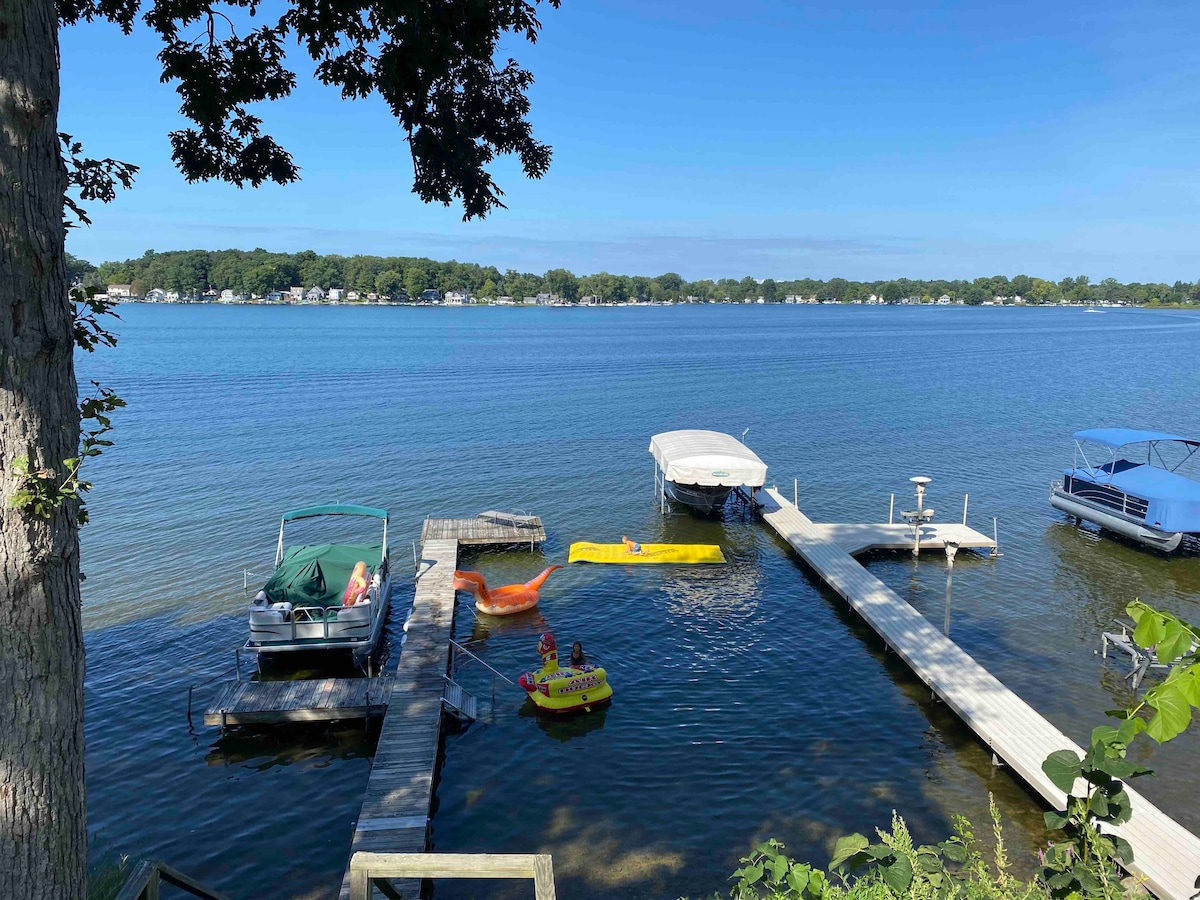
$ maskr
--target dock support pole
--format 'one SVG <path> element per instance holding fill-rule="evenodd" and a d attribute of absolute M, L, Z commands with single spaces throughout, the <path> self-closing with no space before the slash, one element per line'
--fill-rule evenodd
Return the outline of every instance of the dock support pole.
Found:
<path fill-rule="evenodd" d="M 966 527 L 967 523 L 968 499 L 969 495 L 965 493 L 964 496 L 964 503 L 962 524 Z"/>
<path fill-rule="evenodd" d="M 894 492 L 890 495 L 889 514 L 889 525 L 893 524 L 894 520 L 894 501 L 895 497 Z"/>
<path fill-rule="evenodd" d="M 798 478 L 794 478 L 794 501 L 793 505 L 798 509 Z"/>

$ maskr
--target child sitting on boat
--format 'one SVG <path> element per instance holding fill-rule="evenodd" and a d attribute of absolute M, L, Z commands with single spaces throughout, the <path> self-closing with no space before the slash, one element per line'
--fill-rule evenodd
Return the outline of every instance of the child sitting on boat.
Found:
<path fill-rule="evenodd" d="M 366 597 L 369 587 L 369 582 L 367 576 L 367 567 L 365 561 L 359 561 L 354 566 L 343 597 L 343 607 L 353 606 Z"/>

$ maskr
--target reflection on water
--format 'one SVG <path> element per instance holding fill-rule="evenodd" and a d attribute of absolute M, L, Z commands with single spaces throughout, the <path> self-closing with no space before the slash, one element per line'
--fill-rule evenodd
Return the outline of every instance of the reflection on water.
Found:
<path fill-rule="evenodd" d="M 1003 560 L 959 554 L 950 583 L 943 558 L 876 555 L 864 560 L 872 572 L 941 626 L 951 592 L 953 639 L 1069 735 L 1082 740 L 1127 691 L 1115 668 L 1097 660 L 1099 633 L 1136 596 L 1200 621 L 1200 557 L 1161 558 L 1068 524 L 1046 504 L 1046 482 L 1060 474 L 1074 429 L 1128 423 L 1198 432 L 1194 356 L 1200 316 L 1146 312 L 1083 316 L 1076 310 L 781 309 L 507 310 L 128 307 L 117 352 L 80 356 L 80 375 L 113 386 L 130 404 L 117 419 L 117 447 L 96 461 L 91 523 L 83 532 L 89 823 L 105 846 L 159 857 L 236 896 L 334 897 L 366 783 L 373 737 L 358 726 L 227 735 L 187 731 L 186 688 L 221 678 L 245 634 L 242 568 L 266 579 L 282 510 L 319 502 L 361 502 L 390 509 L 396 569 L 389 643 L 396 648 L 414 586 L 405 560 L 425 516 L 520 508 L 542 515 L 550 532 L 544 548 L 461 554 L 460 567 L 481 569 L 494 584 L 526 582 L 580 540 L 720 543 L 730 563 L 711 567 L 573 565 L 549 578 L 536 611 L 501 619 L 477 615 L 469 596 L 458 595 L 456 634 L 489 664 L 512 678 L 537 666 L 536 637 L 548 629 L 605 665 L 615 692 L 611 708 L 563 722 L 522 715 L 525 691 L 496 679 L 496 703 L 484 720 L 448 735 L 431 830 L 437 850 L 553 852 L 562 899 L 710 895 L 757 840 L 779 837 L 798 858 L 826 861 L 836 836 L 886 823 L 896 807 L 921 841 L 945 838 L 953 811 L 986 823 L 988 791 L 998 796 L 1012 858 L 1021 866 L 1045 837 L 1039 806 L 837 596 L 816 583 L 782 542 L 732 509 L 715 521 L 658 510 L 648 436 L 678 427 L 743 431 L 781 486 L 799 476 L 801 507 L 817 521 L 882 521 L 914 471 L 933 477 L 928 505 L 949 509 L 968 491 L 977 528 L 998 517 Z M 1141 753 L 1159 774 L 1138 786 L 1188 827 L 1199 830 L 1195 733 Z M 1110 366 L 1111 347 L 1161 365 L 1125 372 L 1121 392 L 1091 375 Z M 969 372 L 983 402 L 929 403 L 929 385 L 957 383 Z M 492 673 L 460 656 L 455 675 L 477 697 L 491 699 Z M 503 887 L 445 884 L 438 898 L 498 896 Z M 895 348 L 921 342 L 921 370 L 894 367 Z M 719 332 L 734 352 L 695 353 Z M 197 706 L 211 700 L 212 685 L 197 688 Z"/>
<path fill-rule="evenodd" d="M 534 703 L 528 700 L 520 708 L 519 715 L 524 718 L 535 718 L 540 730 L 553 739 L 560 742 L 566 742 L 586 735 L 603 727 L 608 710 L 608 704 L 589 711 L 557 715 L 552 715 L 540 712 Z"/>

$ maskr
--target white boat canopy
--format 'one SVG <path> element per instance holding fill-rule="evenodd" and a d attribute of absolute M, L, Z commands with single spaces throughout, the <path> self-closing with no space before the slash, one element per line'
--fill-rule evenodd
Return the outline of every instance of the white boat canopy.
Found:
<path fill-rule="evenodd" d="M 728 434 L 704 430 L 679 430 L 653 435 L 649 449 L 667 481 L 688 485 L 738 487 L 762 487 L 766 481 L 767 465 L 744 444 Z"/>

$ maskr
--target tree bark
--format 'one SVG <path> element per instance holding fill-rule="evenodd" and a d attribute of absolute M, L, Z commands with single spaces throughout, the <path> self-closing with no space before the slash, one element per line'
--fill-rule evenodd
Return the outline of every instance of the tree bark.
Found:
<path fill-rule="evenodd" d="M 14 474 L 14 461 L 26 457 L 33 469 L 52 469 L 61 481 L 64 459 L 76 456 L 79 437 L 78 396 L 73 367 L 72 307 L 67 292 L 62 214 L 66 175 L 57 137 L 59 96 L 58 23 L 54 0 L 0 0 L 0 823 L 0 897 L 18 900 L 85 898 L 87 875 L 86 806 L 84 788 L 83 700 L 84 657 L 80 608 L 77 505 L 69 501 L 47 520 L 9 505 L 21 482 Z"/>

